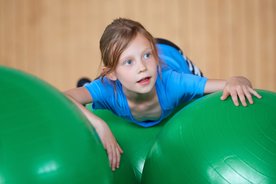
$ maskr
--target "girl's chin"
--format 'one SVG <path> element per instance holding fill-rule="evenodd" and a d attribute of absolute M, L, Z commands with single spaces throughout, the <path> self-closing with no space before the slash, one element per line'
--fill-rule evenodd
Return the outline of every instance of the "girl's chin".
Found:
<path fill-rule="evenodd" d="M 139 89 L 137 92 L 137 93 L 144 94 L 152 94 L 150 93 L 154 92 L 154 88 L 150 86 L 148 86 L 148 88 Z"/>

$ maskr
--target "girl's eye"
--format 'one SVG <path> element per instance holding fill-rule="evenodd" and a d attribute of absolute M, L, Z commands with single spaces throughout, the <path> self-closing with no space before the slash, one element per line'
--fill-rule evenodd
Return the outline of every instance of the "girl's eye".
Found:
<path fill-rule="evenodd" d="M 123 64 L 126 65 L 131 65 L 133 63 L 132 60 L 126 60 L 126 62 L 125 60 Z"/>
<path fill-rule="evenodd" d="M 147 59 L 151 57 L 151 53 L 149 52 L 145 54 L 144 55 L 144 59 Z"/>

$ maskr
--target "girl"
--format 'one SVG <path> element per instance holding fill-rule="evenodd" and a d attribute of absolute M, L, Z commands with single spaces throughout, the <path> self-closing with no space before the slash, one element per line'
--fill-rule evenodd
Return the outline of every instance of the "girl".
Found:
<path fill-rule="evenodd" d="M 109 109 L 119 116 L 123 117 L 143 127 L 148 127 L 156 125 L 173 112 L 176 107 L 183 103 L 207 93 L 211 93 L 220 90 L 224 90 L 220 100 L 225 100 L 230 94 L 234 104 L 238 106 L 240 101 L 246 107 L 246 98 L 251 105 L 253 103 L 252 96 L 261 97 L 251 86 L 250 81 L 243 77 L 233 77 L 227 80 L 214 80 L 199 76 L 189 74 L 173 66 L 173 61 L 165 62 L 158 59 L 158 52 L 154 38 L 141 24 L 135 21 L 121 18 L 115 20 L 107 26 L 101 38 L 100 43 L 101 56 L 103 64 L 102 72 L 98 78 L 85 86 L 66 91 L 65 93 L 80 109 L 94 127 L 99 136 L 104 147 L 106 149 L 112 170 L 119 168 L 120 158 L 123 151 L 117 142 L 107 124 L 101 119 L 86 109 L 83 104 L 92 103 L 93 109 Z"/>

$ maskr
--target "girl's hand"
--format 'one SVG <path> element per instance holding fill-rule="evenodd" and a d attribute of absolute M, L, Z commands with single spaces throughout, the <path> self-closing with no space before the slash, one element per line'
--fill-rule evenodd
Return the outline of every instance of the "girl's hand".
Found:
<path fill-rule="evenodd" d="M 223 88 L 223 93 L 221 97 L 221 100 L 225 100 L 230 94 L 234 104 L 237 106 L 239 106 L 239 100 L 240 100 L 243 106 L 247 106 L 246 99 L 248 100 L 250 104 L 253 104 L 252 94 L 258 98 L 261 98 L 261 96 L 253 89 L 251 84 L 249 80 L 244 77 L 231 77 L 226 83 L 224 89 Z"/>
<path fill-rule="evenodd" d="M 103 145 L 107 152 L 110 164 L 110 166 L 113 171 L 118 168 L 119 168 L 121 155 L 123 152 L 121 148 L 117 142 L 110 129 L 105 122 L 100 123 L 101 126 L 99 126 L 95 127 L 98 134 L 100 138 Z"/>

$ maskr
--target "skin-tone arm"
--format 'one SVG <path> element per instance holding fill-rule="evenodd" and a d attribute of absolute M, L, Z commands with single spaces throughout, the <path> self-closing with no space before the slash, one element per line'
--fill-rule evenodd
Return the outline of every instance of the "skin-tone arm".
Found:
<path fill-rule="evenodd" d="M 247 99 L 250 104 L 253 104 L 252 94 L 258 98 L 262 97 L 253 89 L 251 84 L 249 80 L 247 78 L 239 76 L 235 76 L 237 77 L 232 77 L 226 81 L 227 80 L 215 80 L 211 79 L 207 81 L 205 88 L 204 93 L 211 93 L 216 91 L 223 90 L 223 93 L 220 100 L 224 100 L 228 98 L 228 96 L 231 96 L 233 103 L 237 106 L 239 106 L 239 99 L 243 106 L 247 106 L 246 99 Z"/>
<path fill-rule="evenodd" d="M 101 119 L 88 110 L 82 105 L 90 103 L 94 100 L 91 97 L 91 96 L 87 90 L 83 87 L 79 87 L 81 88 L 75 88 L 64 92 L 65 95 L 79 108 L 89 121 L 95 129 L 103 145 L 107 152 L 110 164 L 111 167 L 113 171 L 117 168 L 119 168 L 120 160 L 121 155 L 123 152 L 121 148 L 117 142 L 110 129 L 106 123 Z"/>

